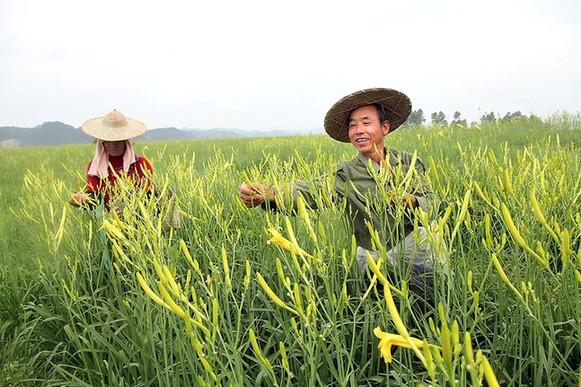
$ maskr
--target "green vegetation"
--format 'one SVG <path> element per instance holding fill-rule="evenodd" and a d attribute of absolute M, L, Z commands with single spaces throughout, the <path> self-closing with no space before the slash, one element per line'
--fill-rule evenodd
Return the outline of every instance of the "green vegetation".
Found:
<path fill-rule="evenodd" d="M 403 128 L 386 138 L 389 146 L 418 153 L 428 170 L 427 176 L 441 203 L 431 225 L 428 214 L 418 214 L 418 223 L 430 229 L 430 239 L 447 257 L 449 270 L 438 270 L 432 294 L 422 296 L 407 290 L 408 276 L 388 274 L 382 262 L 366 280 L 358 272 L 349 224 L 341 202 L 319 211 L 301 211 L 294 217 L 243 207 L 237 197 L 241 181 L 260 181 L 274 184 L 297 179 L 317 180 L 339 162 L 354 156 L 352 148 L 321 136 L 269 139 L 224 140 L 137 144 L 137 151 L 152 160 L 159 190 L 171 187 L 179 201 L 183 217 L 180 229 L 165 228 L 166 204 L 137 196 L 128 198 L 121 217 L 101 211 L 88 212 L 68 206 L 69 195 L 83 185 L 84 168 L 92 153 L 92 144 L 46 148 L 0 149 L 0 348 L 0 385 L 140 386 L 165 385 L 415 385 L 484 385 L 493 372 L 501 386 L 575 385 L 580 382 L 581 348 L 581 232 L 580 119 L 565 115 L 545 123 L 527 118 L 466 127 Z M 384 362 L 374 329 L 395 334 L 391 363 Z"/>

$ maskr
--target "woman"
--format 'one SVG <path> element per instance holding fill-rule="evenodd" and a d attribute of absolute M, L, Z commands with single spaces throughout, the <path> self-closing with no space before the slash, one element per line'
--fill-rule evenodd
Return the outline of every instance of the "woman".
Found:
<path fill-rule="evenodd" d="M 138 189 L 144 189 L 149 192 L 153 192 L 153 184 L 151 180 L 153 169 L 149 161 L 145 157 L 135 155 L 133 145 L 129 139 L 141 135 L 146 132 L 146 127 L 142 122 L 126 117 L 119 111 L 113 110 L 104 116 L 88 120 L 81 127 L 82 131 L 96 139 L 96 148 L 94 157 L 87 167 L 86 187 L 84 191 L 74 193 L 70 201 L 73 206 L 82 206 L 93 207 L 102 200 L 106 209 L 110 210 L 110 202 L 114 195 L 114 189 L 117 179 L 122 178 L 132 179 L 134 186 Z"/>

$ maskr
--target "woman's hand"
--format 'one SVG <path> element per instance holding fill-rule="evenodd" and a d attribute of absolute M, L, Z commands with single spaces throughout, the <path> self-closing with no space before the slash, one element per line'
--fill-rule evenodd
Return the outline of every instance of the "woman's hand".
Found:
<path fill-rule="evenodd" d="M 84 193 L 82 192 L 74 192 L 69 202 L 70 204 L 76 207 L 82 206 L 86 204 L 87 202 L 87 198 L 86 198 Z"/>

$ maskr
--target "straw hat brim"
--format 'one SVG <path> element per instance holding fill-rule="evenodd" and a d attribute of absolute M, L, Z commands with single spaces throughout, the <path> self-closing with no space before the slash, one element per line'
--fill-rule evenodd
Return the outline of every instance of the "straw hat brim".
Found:
<path fill-rule="evenodd" d="M 343 142 L 349 142 L 348 129 L 348 119 L 351 112 L 355 109 L 365 106 L 375 104 L 383 105 L 389 115 L 390 129 L 390 133 L 396 129 L 404 123 L 410 115 L 412 107 L 410 99 L 403 93 L 394 89 L 384 88 L 372 88 L 358 91 L 342 98 L 332 106 L 325 116 L 324 125 L 327 134 L 334 139 Z"/>
<path fill-rule="evenodd" d="M 139 136 L 145 133 L 147 129 L 145 124 L 135 119 L 127 118 L 125 124 L 121 126 L 109 126 L 104 123 L 104 116 L 87 120 L 86 122 L 82 124 L 81 129 L 85 134 L 98 139 L 106 141 L 118 141 L 125 140 Z"/>

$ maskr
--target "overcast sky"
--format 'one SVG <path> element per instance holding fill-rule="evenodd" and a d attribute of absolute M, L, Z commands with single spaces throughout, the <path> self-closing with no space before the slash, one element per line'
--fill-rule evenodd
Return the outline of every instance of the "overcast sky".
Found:
<path fill-rule="evenodd" d="M 46 121 L 61 121 L 75 126 L 115 108 L 153 128 L 172 126 L 180 128 L 303 129 L 321 128 L 325 113 L 338 98 L 364 87 L 392 87 L 408 93 L 415 109 L 422 108 L 426 114 L 441 110 L 450 117 L 457 109 L 469 120 L 476 120 L 485 112 L 519 111 L 545 116 L 557 111 L 581 111 L 581 0 L 534 0 L 352 1 L 295 0 L 291 1 L 166 1 L 0 0 L 0 126 L 35 126 Z"/>

